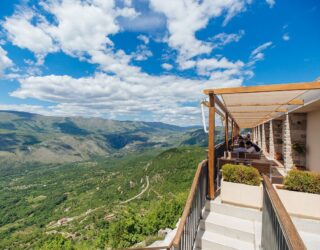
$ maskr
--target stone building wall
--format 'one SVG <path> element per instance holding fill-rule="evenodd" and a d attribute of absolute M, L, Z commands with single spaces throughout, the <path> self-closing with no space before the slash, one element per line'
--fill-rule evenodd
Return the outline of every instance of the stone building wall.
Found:
<path fill-rule="evenodd" d="M 279 153 L 283 154 L 283 150 L 282 147 L 283 143 L 282 134 L 282 129 L 283 121 L 281 120 L 273 120 L 273 133 L 274 139 L 273 137 L 274 147 L 274 152 L 275 154 Z"/>
<path fill-rule="evenodd" d="M 266 150 L 269 154 L 270 150 L 270 149 L 269 146 L 270 148 L 269 142 L 270 144 L 270 138 L 269 140 L 270 136 L 269 127 L 270 123 L 268 122 L 264 124 L 265 134 L 265 144 Z"/>
<path fill-rule="evenodd" d="M 292 113 L 289 117 L 290 125 L 290 129 L 292 153 L 292 160 L 294 165 L 299 166 L 306 166 L 306 151 L 307 129 L 307 114 L 305 113 Z"/>

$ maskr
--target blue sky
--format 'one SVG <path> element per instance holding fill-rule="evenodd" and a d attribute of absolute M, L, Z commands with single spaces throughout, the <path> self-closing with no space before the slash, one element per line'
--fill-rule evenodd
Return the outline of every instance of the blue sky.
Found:
<path fill-rule="evenodd" d="M 177 0 L 173 1 L 157 0 L 107 0 L 51 0 L 47 1 L 23 0 L 0 0 L 0 109 L 27 111 L 46 115 L 67 116 L 95 116 L 113 119 L 130 120 L 160 121 L 180 125 L 200 124 L 200 112 L 199 103 L 203 97 L 201 90 L 207 88 L 309 81 L 317 80 L 320 75 L 320 1 L 234 0 L 223 1 L 211 0 Z"/>

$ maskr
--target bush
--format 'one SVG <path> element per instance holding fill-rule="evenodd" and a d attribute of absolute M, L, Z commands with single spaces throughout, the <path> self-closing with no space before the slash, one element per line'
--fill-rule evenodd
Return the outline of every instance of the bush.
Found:
<path fill-rule="evenodd" d="M 261 182 L 260 175 L 257 169 L 256 169 L 252 167 L 241 165 L 225 164 L 222 168 L 222 173 L 224 181 L 238 183 L 250 185 L 259 186 Z"/>
<path fill-rule="evenodd" d="M 320 194 L 320 174 L 313 173 L 308 171 L 292 170 L 291 170 L 285 178 L 284 181 L 284 187 L 285 189 L 294 191 L 312 193 L 316 194 Z"/>

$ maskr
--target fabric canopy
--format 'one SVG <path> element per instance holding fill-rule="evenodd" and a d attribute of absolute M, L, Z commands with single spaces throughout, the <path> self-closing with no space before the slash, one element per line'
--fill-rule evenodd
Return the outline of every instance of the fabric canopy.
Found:
<path fill-rule="evenodd" d="M 218 97 L 220 101 L 224 106 L 228 113 L 233 118 L 240 128 L 252 128 L 260 124 L 289 112 L 320 98 L 320 82 L 312 82 L 310 83 L 304 83 L 269 85 L 250 87 L 227 88 L 223 89 L 209 89 L 204 91 L 205 94 L 212 94 Z"/>

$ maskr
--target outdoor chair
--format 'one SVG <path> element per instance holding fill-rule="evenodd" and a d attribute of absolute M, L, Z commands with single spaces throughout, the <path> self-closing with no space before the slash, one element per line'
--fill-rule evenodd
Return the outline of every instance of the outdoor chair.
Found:
<path fill-rule="evenodd" d="M 261 159 L 261 154 L 259 153 L 246 153 L 245 156 L 246 159 Z"/>
<path fill-rule="evenodd" d="M 262 163 L 254 162 L 255 161 L 251 162 L 251 166 L 257 169 L 261 175 L 265 174 L 266 175 L 271 179 L 272 178 L 271 165 L 270 163 Z"/>

